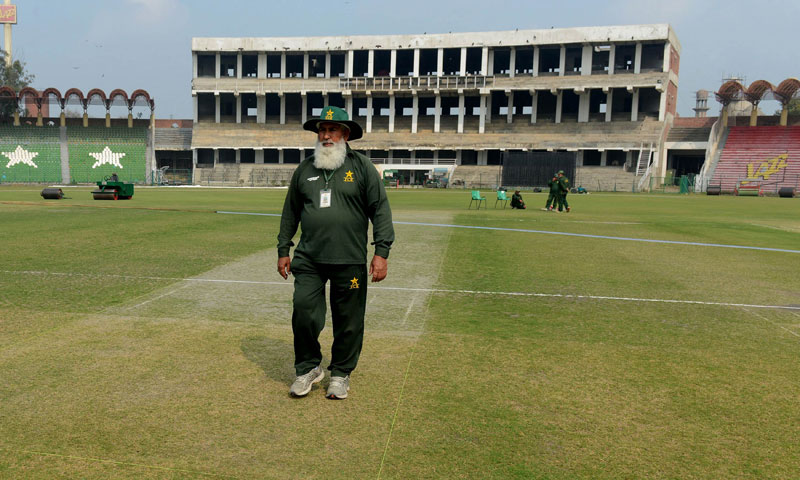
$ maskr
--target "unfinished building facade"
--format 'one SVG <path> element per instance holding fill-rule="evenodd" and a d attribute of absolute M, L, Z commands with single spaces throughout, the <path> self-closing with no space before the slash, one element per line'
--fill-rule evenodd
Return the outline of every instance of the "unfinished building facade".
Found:
<path fill-rule="evenodd" d="M 409 183 L 420 182 L 435 169 L 479 171 L 501 166 L 505 151 L 574 151 L 579 175 L 589 178 L 624 177 L 633 180 L 664 168 L 662 145 L 676 108 L 680 46 L 669 24 L 516 31 L 410 35 L 260 38 L 196 38 L 192 39 L 194 123 L 192 139 L 193 161 L 199 181 L 225 165 L 253 165 L 251 172 L 259 166 L 296 164 L 313 150 L 315 138 L 301 128 L 302 122 L 319 115 L 325 104 L 340 106 L 365 128 L 364 138 L 350 145 L 369 156 L 379 168 L 396 170 Z"/>

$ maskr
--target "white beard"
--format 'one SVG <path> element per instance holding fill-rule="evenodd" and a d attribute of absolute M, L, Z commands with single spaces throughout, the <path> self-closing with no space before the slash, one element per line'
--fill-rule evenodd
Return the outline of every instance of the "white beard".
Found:
<path fill-rule="evenodd" d="M 318 140 L 315 147 L 314 160 L 314 165 L 317 169 L 324 170 L 335 170 L 343 164 L 346 156 L 346 141 L 342 140 L 329 147 L 326 147 Z"/>

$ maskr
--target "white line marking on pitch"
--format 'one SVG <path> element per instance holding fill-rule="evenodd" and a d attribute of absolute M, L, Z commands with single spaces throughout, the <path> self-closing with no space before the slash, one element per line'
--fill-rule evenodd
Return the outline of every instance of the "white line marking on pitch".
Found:
<path fill-rule="evenodd" d="M 651 243 L 725 248 L 792 253 L 796 253 L 800 254 L 800 250 L 726 244 L 722 244 L 682 241 L 610 236 L 552 231 L 495 227 L 476 226 L 464 225 L 398 221 L 393 221 L 394 224 L 437 227 L 446 228 L 454 228 L 527 233 L 531 233 L 588 238 L 611 240 L 628 241 Z M 226 214 L 249 215 L 280 217 L 280 214 L 253 213 L 247 212 L 217 211 L 215 213 Z"/>
<path fill-rule="evenodd" d="M 771 324 L 777 327 L 782 329 L 787 332 L 799 338 L 800 338 L 800 334 L 797 333 L 779 324 L 760 314 L 755 311 L 749 312 L 747 313 L 751 313 L 758 317 L 759 317 Z"/>
<path fill-rule="evenodd" d="M 399 410 L 403 400 L 403 396 L 410 372 L 417 345 L 419 341 L 419 336 L 412 344 L 407 365 L 403 377 L 403 379 L 397 399 L 392 419 L 377 475 L 377 480 L 381 479 L 382 473 L 388 453 L 393 434 L 393 430 L 399 415 Z M 422 313 L 423 317 L 422 325 L 420 330 L 423 331 L 428 318 L 427 314 L 429 310 L 433 295 L 429 294 L 427 300 L 425 307 Z M 435 280 L 440 277 L 444 262 L 444 255 L 441 255 L 440 262 L 436 273 Z M 448 243 L 452 234 L 448 231 L 447 239 Z M 410 310 L 410 306 L 405 316 L 407 317 Z"/>
<path fill-rule="evenodd" d="M 171 291 L 158 296 L 140 303 L 132 307 L 126 307 L 129 309 L 135 309 L 143 306 L 149 303 L 171 295 L 189 286 L 191 284 L 187 283 Z"/>
<path fill-rule="evenodd" d="M 673 299 L 644 298 L 591 295 L 547 293 L 525 292 L 511 292 L 476 290 L 466 290 L 426 288 L 376 286 L 369 286 L 370 289 L 394 291 L 460 294 L 514 296 L 552 298 L 603 300 L 652 303 L 663 303 L 716 306 L 760 308 L 769 309 L 780 309 L 792 311 L 800 311 L 800 306 L 770 305 Z M 108 274 L 70 273 L 60 272 L 32 271 L 18 271 L 0 270 L 0 273 L 66 276 L 82 276 L 96 278 L 102 277 L 141 280 L 154 280 L 194 282 L 283 286 L 288 287 L 293 286 L 291 282 L 215 279 L 139 276 Z"/>
<path fill-rule="evenodd" d="M 789 253 L 800 253 L 800 250 L 784 249 L 764 247 L 736 245 L 681 241 L 610 236 L 564 232 L 527 229 L 521 229 L 498 227 L 470 226 L 466 225 L 446 224 L 439 224 L 415 222 L 404 222 L 396 221 L 392 223 L 398 224 L 452 228 L 516 232 L 525 233 L 530 233 L 600 239 L 666 244 L 696 246 L 739 249 L 780 252 Z"/>
<path fill-rule="evenodd" d="M 415 296 L 412 296 L 409 305 L 401 323 L 402 326 L 405 326 L 414 305 L 416 298 Z"/>

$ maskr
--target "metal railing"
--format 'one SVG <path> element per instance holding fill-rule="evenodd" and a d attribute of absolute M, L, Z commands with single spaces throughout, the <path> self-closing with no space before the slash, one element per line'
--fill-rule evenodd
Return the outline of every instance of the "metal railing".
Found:
<path fill-rule="evenodd" d="M 373 164 L 405 165 L 455 165 L 456 161 L 455 159 L 446 159 L 438 158 L 440 159 L 426 158 L 391 158 L 393 159 L 385 158 L 370 158 Z"/>
<path fill-rule="evenodd" d="M 471 189 L 485 189 L 496 190 L 501 184 L 501 175 L 498 173 L 479 173 L 476 180 L 475 176 L 470 178 L 460 179 L 455 179 L 449 183 L 449 188 L 459 188 L 464 190 Z"/>
<path fill-rule="evenodd" d="M 156 171 L 152 182 L 157 185 L 191 185 L 193 180 L 191 169 L 164 169 L 162 167 Z"/>
<path fill-rule="evenodd" d="M 705 155 L 705 161 L 702 166 L 695 185 L 696 193 L 705 192 L 712 175 L 711 174 L 717 160 L 717 154 L 719 150 L 721 140 L 723 136 L 724 130 L 722 126 L 722 122 L 718 120 L 713 125 L 709 133 Z"/>
<path fill-rule="evenodd" d="M 663 193 L 673 193 L 688 194 L 695 193 L 695 183 L 702 180 L 699 175 L 691 174 L 678 176 L 674 175 L 669 175 L 662 177 L 651 176 L 648 180 L 649 186 L 648 190 L 652 193 L 658 192 Z"/>
<path fill-rule="evenodd" d="M 495 77 L 491 75 L 450 75 L 446 76 L 430 75 L 422 76 L 374 77 L 291 78 L 259 79 L 213 78 L 197 78 L 193 80 L 192 87 L 193 91 L 202 92 L 231 91 L 237 93 L 246 93 L 250 92 L 260 95 L 270 92 L 320 90 L 334 90 L 338 84 L 338 90 L 363 91 L 371 90 L 382 91 L 441 90 L 474 89 L 488 88 L 493 86 Z"/>
<path fill-rule="evenodd" d="M 494 84 L 494 76 L 474 75 L 476 76 L 426 76 L 378 77 L 347 77 L 339 79 L 339 89 L 360 91 L 365 90 L 387 91 L 400 90 L 445 90 L 468 89 L 478 89 L 490 87 Z"/>

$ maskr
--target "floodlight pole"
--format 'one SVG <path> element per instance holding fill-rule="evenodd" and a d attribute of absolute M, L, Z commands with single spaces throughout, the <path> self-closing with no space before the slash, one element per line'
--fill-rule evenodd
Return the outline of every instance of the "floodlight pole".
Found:
<path fill-rule="evenodd" d="M 12 24 L 7 22 L 4 26 L 4 41 L 5 59 L 6 65 L 10 67 L 12 63 Z M 5 0 L 4 5 L 10 5 L 10 0 Z"/>

